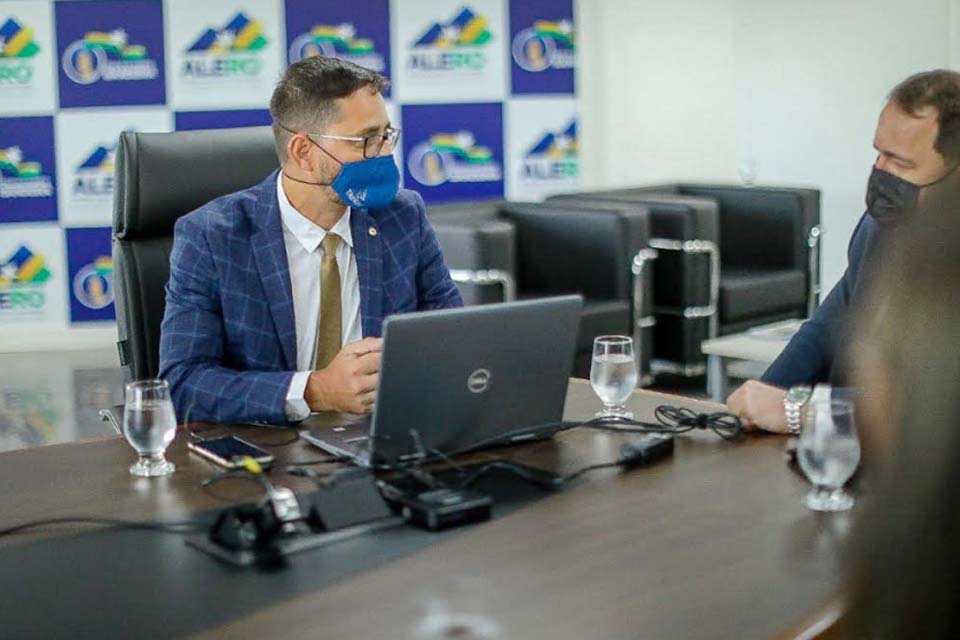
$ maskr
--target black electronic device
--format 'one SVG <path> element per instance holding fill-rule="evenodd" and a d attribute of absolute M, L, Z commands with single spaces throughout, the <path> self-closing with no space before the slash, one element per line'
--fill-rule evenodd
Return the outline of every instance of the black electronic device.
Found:
<path fill-rule="evenodd" d="M 188 544 L 221 560 L 240 566 L 277 562 L 290 555 L 404 523 L 402 518 L 394 516 L 381 495 L 375 478 L 367 472 L 352 469 L 358 473 L 345 473 L 329 485 L 320 487 L 314 492 L 298 497 L 287 488 L 272 485 L 258 503 L 229 508 L 220 514 L 208 534 L 202 534 L 188 538 Z"/>
<path fill-rule="evenodd" d="M 652 433 L 645 434 L 622 445 L 620 465 L 625 469 L 629 469 L 649 463 L 672 454 L 674 449 L 674 435 Z"/>
<path fill-rule="evenodd" d="M 238 437 L 232 435 L 223 437 L 188 442 L 187 446 L 189 450 L 226 468 L 233 469 L 241 468 L 243 459 L 249 457 L 261 464 L 268 464 L 274 460 L 274 456 L 268 452 Z"/>
<path fill-rule="evenodd" d="M 576 295 L 390 316 L 383 325 L 384 344 L 374 412 L 370 420 L 332 426 L 323 423 L 302 432 L 303 439 L 333 455 L 346 457 L 362 466 L 392 467 L 435 455 L 451 455 L 482 446 L 513 443 L 524 440 L 550 437 L 560 429 L 583 301 Z"/>
<path fill-rule="evenodd" d="M 491 518 L 493 501 L 489 496 L 469 489 L 456 489 L 440 486 L 425 487 L 419 490 L 406 491 L 387 483 L 381 483 L 381 489 L 384 496 L 394 509 L 398 513 L 407 521 L 426 529 L 435 531 L 465 524 L 487 520 Z"/>
<path fill-rule="evenodd" d="M 232 551 L 275 549 L 278 541 L 284 538 L 325 531 L 326 527 L 318 513 L 312 510 L 304 517 L 298 500 L 290 489 L 283 487 L 272 487 L 264 498 L 256 505 L 245 505 L 222 512 L 211 529 L 209 537 L 212 542 Z"/>

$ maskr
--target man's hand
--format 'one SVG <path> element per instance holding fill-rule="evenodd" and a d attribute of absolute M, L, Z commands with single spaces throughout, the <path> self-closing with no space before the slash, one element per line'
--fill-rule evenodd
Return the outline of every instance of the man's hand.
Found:
<path fill-rule="evenodd" d="M 785 390 L 753 380 L 749 380 L 735 391 L 727 400 L 727 405 L 731 413 L 737 415 L 746 429 L 760 429 L 775 433 L 789 433 L 783 401 L 786 394 Z"/>
<path fill-rule="evenodd" d="M 358 414 L 371 413 L 378 381 L 382 348 L 382 338 L 367 338 L 358 342 L 351 343 L 343 347 L 326 368 L 311 372 L 305 390 L 305 400 L 312 411 L 334 411 Z"/>

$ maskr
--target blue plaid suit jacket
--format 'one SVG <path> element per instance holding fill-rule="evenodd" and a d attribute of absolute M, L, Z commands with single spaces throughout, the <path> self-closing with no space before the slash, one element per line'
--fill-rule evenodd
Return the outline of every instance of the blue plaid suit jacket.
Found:
<path fill-rule="evenodd" d="M 195 422 L 231 422 L 257 421 L 286 424 L 285 398 L 297 365 L 296 336 L 292 291 L 276 189 L 276 171 L 258 185 L 217 199 L 176 221 L 160 346 L 160 376 L 168 381 L 179 420 Z M 451 279 L 433 229 L 426 219 L 423 199 L 413 191 L 401 190 L 391 204 L 380 210 L 353 209 L 350 219 L 360 287 L 362 333 L 365 337 L 381 335 L 383 318 L 396 313 L 463 306 L 460 294 Z"/>

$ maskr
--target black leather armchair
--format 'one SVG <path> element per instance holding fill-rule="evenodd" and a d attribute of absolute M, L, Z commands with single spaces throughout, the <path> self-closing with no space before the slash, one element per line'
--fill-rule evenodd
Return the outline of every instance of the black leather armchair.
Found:
<path fill-rule="evenodd" d="M 117 155 L 113 231 L 113 256 L 115 272 L 119 357 L 127 380 L 151 378 L 158 374 L 160 329 L 165 307 L 165 288 L 169 275 L 169 258 L 172 247 L 174 224 L 178 218 L 215 198 L 250 186 L 261 180 L 278 166 L 270 127 L 164 133 L 123 132 L 120 137 Z"/>
<path fill-rule="evenodd" d="M 501 201 L 481 201 L 428 206 L 427 213 L 443 250 L 445 261 L 466 305 L 482 304 L 515 300 L 517 296 L 516 269 L 516 226 L 500 216 L 500 208 L 508 203 Z"/>
<path fill-rule="evenodd" d="M 564 195 L 556 198 L 632 202 L 648 206 L 653 217 L 653 236 L 650 246 L 660 251 L 654 295 L 657 324 L 654 349 L 654 370 L 700 376 L 705 370 L 705 360 L 700 353 L 700 342 L 708 337 L 739 332 L 753 326 L 811 314 L 819 301 L 819 241 L 820 235 L 819 190 L 696 184 L 671 184 Z"/>
<path fill-rule="evenodd" d="M 547 201 L 586 206 L 588 211 L 599 203 L 614 204 L 624 207 L 642 207 L 650 212 L 652 236 L 648 245 L 658 252 L 652 291 L 655 325 L 652 332 L 652 372 L 657 373 L 672 373 L 688 376 L 702 375 L 707 369 L 700 351 L 700 342 L 716 333 L 716 313 L 719 288 L 718 205 L 711 200 L 646 193 L 591 192 L 554 196 Z"/>
<path fill-rule="evenodd" d="M 815 189 L 799 188 L 679 183 L 647 187 L 643 190 L 714 200 L 719 206 L 719 242 L 721 261 L 719 301 L 719 334 L 738 333 L 750 327 L 783 319 L 806 317 L 812 314 L 819 302 L 820 286 L 820 191 Z"/>
<path fill-rule="evenodd" d="M 581 320 L 574 371 L 579 376 L 589 376 L 594 336 L 613 333 L 634 335 L 637 345 L 642 378 L 648 382 L 652 321 L 650 306 L 651 271 L 648 267 L 655 255 L 647 246 L 650 233 L 649 213 L 643 208 L 599 204 L 491 202 L 440 205 L 428 207 L 428 215 L 436 232 L 452 275 L 468 305 L 509 299 L 513 296 L 525 298 L 576 292 L 583 294 L 586 300 Z M 585 207 L 590 209 L 592 215 L 584 216 Z"/>

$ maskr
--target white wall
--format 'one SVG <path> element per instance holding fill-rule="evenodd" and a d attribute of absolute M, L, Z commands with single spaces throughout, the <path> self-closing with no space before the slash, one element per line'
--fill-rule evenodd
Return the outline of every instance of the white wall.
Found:
<path fill-rule="evenodd" d="M 582 179 L 586 185 L 618 185 L 674 179 L 681 177 L 728 180 L 737 175 L 731 161 L 735 147 L 734 0 L 580 0 L 577 6 L 578 42 L 577 91 L 581 106 Z"/>
<path fill-rule="evenodd" d="M 831 287 L 846 266 L 845 247 L 856 221 L 862 213 L 865 184 L 874 156 L 871 146 L 876 118 L 891 87 L 913 72 L 960 63 L 960 0 L 806 0 L 680 0 L 669 3 L 652 0 L 581 0 L 578 5 L 582 63 L 578 79 L 582 103 L 583 175 L 586 186 L 605 186 L 675 179 L 737 180 L 739 163 L 754 163 L 759 183 L 813 185 L 822 189 L 822 221 L 825 228 L 823 267 L 824 284 Z M 617 142 L 629 138 L 634 143 L 625 148 Z"/>

